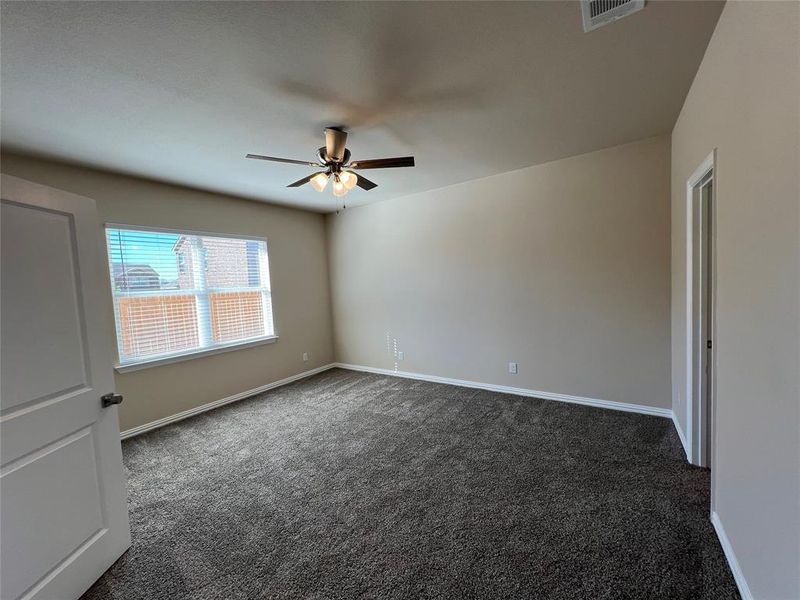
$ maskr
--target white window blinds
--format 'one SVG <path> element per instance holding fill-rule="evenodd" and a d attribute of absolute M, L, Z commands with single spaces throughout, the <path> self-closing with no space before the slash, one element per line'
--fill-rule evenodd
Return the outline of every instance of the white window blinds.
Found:
<path fill-rule="evenodd" d="M 274 335 L 266 241 L 215 235 L 200 235 L 187 232 L 108 227 L 106 233 L 120 366 L 257 341 Z"/>

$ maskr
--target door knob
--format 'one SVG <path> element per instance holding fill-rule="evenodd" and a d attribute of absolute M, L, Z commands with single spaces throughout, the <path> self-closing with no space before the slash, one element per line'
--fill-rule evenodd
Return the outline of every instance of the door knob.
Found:
<path fill-rule="evenodd" d="M 104 408 L 113 405 L 117 405 L 122 403 L 123 399 L 123 395 L 112 393 L 101 396 L 102 405 Z"/>

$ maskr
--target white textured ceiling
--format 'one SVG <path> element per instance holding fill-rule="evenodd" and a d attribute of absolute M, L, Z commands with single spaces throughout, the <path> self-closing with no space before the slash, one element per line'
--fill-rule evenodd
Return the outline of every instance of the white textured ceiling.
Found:
<path fill-rule="evenodd" d="M 288 190 L 285 185 L 311 172 L 307 168 L 243 159 L 248 152 L 311 160 L 323 142 L 324 125 L 346 125 L 353 159 L 416 155 L 417 168 L 364 172 L 380 186 L 369 193 L 356 189 L 347 198 L 350 205 L 399 196 L 528 166 L 671 131 L 722 7 L 720 2 L 650 1 L 643 11 L 585 35 L 578 2 L 328 2 L 2 2 L 2 144 L 7 149 L 240 196 L 323 211 L 336 208 L 329 190 L 320 195 L 308 186 Z"/>

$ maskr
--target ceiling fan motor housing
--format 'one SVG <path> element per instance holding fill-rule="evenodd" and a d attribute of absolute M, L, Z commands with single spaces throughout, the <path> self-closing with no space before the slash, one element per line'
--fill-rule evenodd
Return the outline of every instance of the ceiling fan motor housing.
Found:
<path fill-rule="evenodd" d="M 342 165 L 348 164 L 351 156 L 351 153 L 349 149 L 345 149 L 344 154 L 341 160 L 333 159 L 328 156 L 327 151 L 325 147 L 319 147 L 317 154 L 321 163 L 327 166 L 332 170 L 340 169 Z"/>

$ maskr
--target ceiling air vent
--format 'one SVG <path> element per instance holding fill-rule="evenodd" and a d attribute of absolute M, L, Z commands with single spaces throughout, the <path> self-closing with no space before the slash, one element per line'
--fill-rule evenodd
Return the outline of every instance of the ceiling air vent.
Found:
<path fill-rule="evenodd" d="M 584 32 L 587 32 L 629 15 L 640 10 L 644 7 L 645 0 L 581 0 Z"/>

